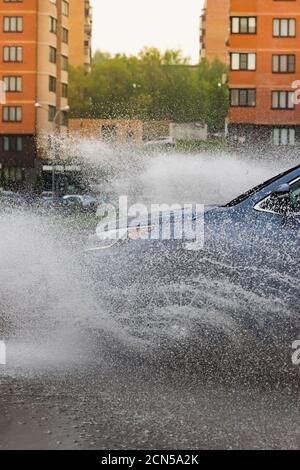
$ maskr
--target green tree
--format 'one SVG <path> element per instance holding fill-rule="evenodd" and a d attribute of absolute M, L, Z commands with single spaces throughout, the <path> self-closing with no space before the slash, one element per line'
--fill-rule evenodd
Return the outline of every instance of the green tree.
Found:
<path fill-rule="evenodd" d="M 70 117 L 85 117 L 89 115 L 91 109 L 90 90 L 90 78 L 82 67 L 77 67 L 69 66 L 69 82 L 68 93 L 71 111 L 70 112 Z"/>
<path fill-rule="evenodd" d="M 198 82 L 197 89 L 202 92 L 204 120 L 208 125 L 210 132 L 216 132 L 224 129 L 225 119 L 228 113 L 228 89 L 225 78 L 228 71 L 227 66 L 217 59 L 210 63 L 206 60 L 201 61 L 198 67 Z"/>
<path fill-rule="evenodd" d="M 217 131 L 224 128 L 224 121 L 228 111 L 228 91 L 223 79 L 224 74 L 228 71 L 226 65 L 217 60 L 211 63 L 204 60 L 197 66 L 190 66 L 188 58 L 184 57 L 180 50 L 168 50 L 162 53 L 157 48 L 145 48 L 136 56 L 127 56 L 123 54 L 112 55 L 99 51 L 95 52 L 91 74 L 86 74 L 84 70 L 79 68 L 70 68 L 70 103 L 73 117 L 114 118 L 164 119 L 181 122 L 187 122 L 198 121 L 207 123 L 211 131 Z"/>

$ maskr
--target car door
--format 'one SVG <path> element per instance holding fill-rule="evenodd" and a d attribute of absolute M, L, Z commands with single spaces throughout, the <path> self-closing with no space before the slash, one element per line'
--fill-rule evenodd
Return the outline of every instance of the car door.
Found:
<path fill-rule="evenodd" d="M 256 219 L 252 242 L 254 263 L 258 267 L 261 286 L 266 288 L 266 292 L 272 293 L 279 296 L 283 301 L 287 308 L 292 308 L 297 307 L 299 296 L 299 287 L 300 265 L 299 261 L 300 245 L 300 179 L 299 177 L 295 180 L 290 182 L 291 191 L 290 202 L 286 211 L 284 212 L 279 211 L 270 204 L 270 195 L 266 197 L 256 205 L 253 210 L 256 212 Z"/>

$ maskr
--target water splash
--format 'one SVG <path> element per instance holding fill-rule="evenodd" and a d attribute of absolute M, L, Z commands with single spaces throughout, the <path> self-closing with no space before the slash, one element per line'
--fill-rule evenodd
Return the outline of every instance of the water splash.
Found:
<path fill-rule="evenodd" d="M 105 175 L 103 187 L 117 197 L 124 194 L 131 196 L 133 202 L 162 202 L 167 203 L 196 201 L 200 204 L 221 204 L 229 201 L 245 191 L 268 179 L 276 174 L 297 164 L 292 158 L 273 160 L 267 157 L 263 159 L 250 155 L 221 152 L 217 154 L 205 152 L 189 154 L 172 151 L 147 153 L 134 147 L 122 146 L 113 147 L 102 142 L 90 140 L 83 140 L 75 146 L 77 153 L 89 167 L 89 177 L 94 170 L 97 179 L 97 171 L 101 171 Z"/>
<path fill-rule="evenodd" d="M 237 346 L 244 342 L 245 325 L 241 323 L 240 318 L 249 316 L 253 318 L 260 312 L 259 322 L 268 314 L 278 314 L 281 305 L 277 299 L 265 299 L 221 279 L 203 278 L 197 288 L 201 295 L 197 302 L 180 304 L 177 300 L 178 285 L 168 286 L 168 296 L 172 290 L 172 303 L 162 306 L 151 303 L 141 308 L 132 308 L 146 287 L 142 276 L 124 290 L 121 286 L 107 284 L 104 273 L 98 265 L 95 272 L 85 265 L 81 252 L 83 247 L 81 233 L 64 228 L 60 220 L 38 216 L 31 211 L 10 213 L 0 214 L 0 308 L 4 333 L 10 338 L 15 363 L 20 366 L 33 367 L 72 361 L 77 363 L 82 352 L 78 346 L 86 341 L 85 330 L 101 331 L 103 343 L 105 335 L 128 347 L 151 347 L 167 349 L 172 342 L 182 346 L 185 339 L 189 343 L 195 322 L 212 330 L 221 330 L 231 344 Z M 105 190 L 113 195 L 128 194 L 133 201 L 170 203 L 196 201 L 203 204 L 226 202 L 251 187 L 289 166 L 291 162 L 257 162 L 234 155 L 186 154 L 173 153 L 150 155 L 127 149 L 114 149 L 96 142 L 87 141 L 80 144 L 80 152 L 85 156 L 91 178 L 96 181 L 103 169 L 105 174 Z M 191 294 L 191 285 L 184 285 L 183 290 L 186 297 Z"/>

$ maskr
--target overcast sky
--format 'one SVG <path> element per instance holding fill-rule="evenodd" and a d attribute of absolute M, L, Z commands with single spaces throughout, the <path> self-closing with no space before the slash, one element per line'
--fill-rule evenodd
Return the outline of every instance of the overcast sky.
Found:
<path fill-rule="evenodd" d="M 186 56 L 191 57 L 192 63 L 197 63 L 199 55 L 199 19 L 201 12 L 203 0 L 91 0 L 94 10 L 94 37 L 93 42 L 94 50 L 98 48 L 112 53 L 123 52 L 130 54 L 136 54 L 143 46 L 155 46 L 162 50 L 169 48 L 181 48 Z"/>

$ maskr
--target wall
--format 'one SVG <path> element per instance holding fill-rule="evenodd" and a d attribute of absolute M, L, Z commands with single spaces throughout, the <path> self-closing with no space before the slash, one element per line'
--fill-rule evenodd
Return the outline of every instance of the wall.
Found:
<path fill-rule="evenodd" d="M 229 36 L 229 16 L 230 0 L 206 0 L 201 21 L 202 33 L 202 44 L 201 57 L 211 61 L 217 58 L 226 64 L 228 61 L 226 42 Z"/>
<path fill-rule="evenodd" d="M 176 141 L 198 141 L 207 140 L 207 136 L 208 132 L 207 129 L 207 125 L 203 125 L 199 123 L 170 123 L 170 136 Z"/>
<path fill-rule="evenodd" d="M 76 139 L 82 137 L 100 139 L 109 141 L 112 143 L 129 143 L 133 142 L 138 143 L 143 141 L 143 125 L 142 121 L 136 120 L 124 120 L 78 119 L 69 119 L 69 130 L 71 135 L 73 134 Z M 109 137 L 109 128 L 116 130 L 111 133 L 110 139 Z"/>

